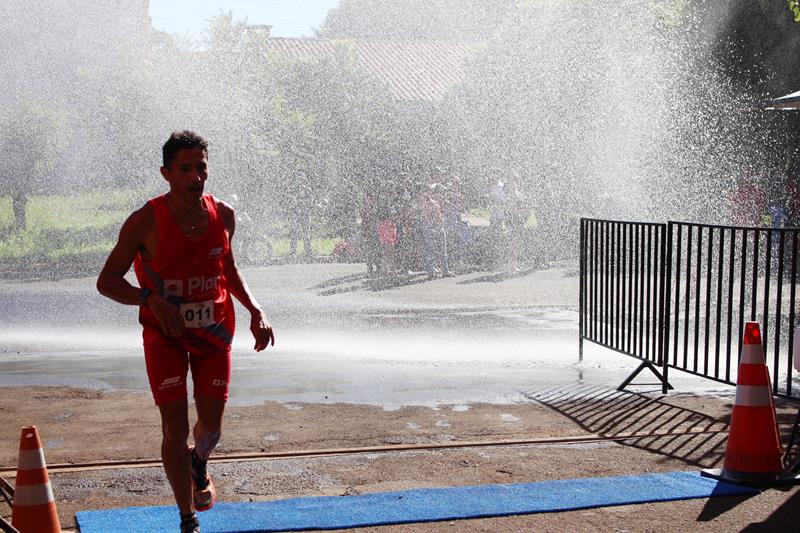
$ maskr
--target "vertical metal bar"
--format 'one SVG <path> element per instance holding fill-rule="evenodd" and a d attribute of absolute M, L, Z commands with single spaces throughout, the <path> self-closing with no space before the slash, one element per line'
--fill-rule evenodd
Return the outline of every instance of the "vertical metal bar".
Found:
<path fill-rule="evenodd" d="M 638 351 L 639 357 L 644 357 L 645 327 L 645 323 L 644 319 L 645 313 L 645 283 L 646 267 L 645 263 L 646 259 L 646 241 L 645 237 L 646 233 L 646 229 L 643 225 L 640 227 L 641 233 L 640 248 L 641 252 L 640 259 L 641 257 L 639 272 L 639 300 L 638 341 Z"/>
<path fill-rule="evenodd" d="M 604 257 L 603 250 L 603 226 L 602 222 L 598 221 L 596 226 L 597 234 L 597 278 L 596 297 L 597 301 L 596 306 L 596 321 L 595 330 L 596 328 L 595 338 L 598 343 L 601 342 L 602 334 L 602 302 L 603 280 L 602 271 L 603 273 L 603 261 Z"/>
<path fill-rule="evenodd" d="M 620 247 L 621 249 L 621 232 L 622 224 L 617 222 L 616 231 L 615 262 L 615 274 L 616 278 L 615 297 L 615 324 L 614 329 L 615 333 L 614 338 L 614 347 L 618 349 L 620 348 L 620 314 L 621 308 L 620 304 L 621 266 L 620 262 L 621 256 Z"/>
<path fill-rule="evenodd" d="M 761 231 L 759 230 L 754 230 L 753 266 L 752 272 L 751 301 L 751 321 L 756 321 L 757 317 L 756 315 L 757 301 L 758 275 L 759 243 Z"/>
<path fill-rule="evenodd" d="M 580 218 L 579 243 L 579 329 L 579 361 L 583 360 L 584 321 L 585 308 L 585 275 L 586 271 L 585 264 L 586 259 L 585 238 L 585 234 L 586 222 L 584 218 Z"/>
<path fill-rule="evenodd" d="M 586 266 L 587 276 L 587 280 L 586 284 L 587 290 L 585 298 L 586 298 L 586 316 L 585 333 L 587 338 L 591 338 L 592 297 L 593 277 L 592 266 L 593 259 L 592 232 L 592 224 L 591 220 L 587 219 L 585 224 L 586 228 L 586 256 L 587 262 Z"/>
<path fill-rule="evenodd" d="M 662 282 L 660 291 L 661 293 L 660 320 L 662 337 L 659 343 L 663 379 L 662 386 L 662 394 L 666 394 L 668 390 L 668 381 L 667 381 L 669 365 L 668 356 L 670 337 L 670 313 L 672 262 L 672 236 L 673 226 L 671 222 L 666 226 L 664 226 L 666 233 L 666 239 L 662 238 L 661 267 L 661 278 Z"/>
<path fill-rule="evenodd" d="M 787 374 L 787 395 L 792 395 L 792 376 L 793 372 L 792 355 L 794 339 L 795 324 L 796 294 L 797 268 L 798 250 L 797 251 L 798 239 L 798 230 L 792 229 L 792 256 L 790 276 L 790 296 L 788 304 L 789 308 L 788 339 Z"/>
<path fill-rule="evenodd" d="M 653 248 L 653 229 L 648 223 L 647 228 L 647 238 L 645 246 L 645 261 L 647 273 L 644 278 L 646 290 L 645 288 L 644 317 L 644 355 L 646 359 L 650 360 L 650 280 L 652 265 L 650 264 L 651 258 L 651 252 Z"/>
<path fill-rule="evenodd" d="M 744 327 L 745 297 L 745 283 L 746 275 L 747 253 L 747 240 L 748 230 L 743 228 L 742 233 L 742 249 L 741 260 L 740 283 L 739 321 L 738 340 L 738 346 L 736 354 L 737 360 L 736 359 L 737 365 L 741 352 L 742 346 Z"/>
<path fill-rule="evenodd" d="M 613 319 L 613 225 L 610 221 L 607 225 L 607 242 L 606 251 L 607 255 L 606 276 L 606 296 L 605 294 L 606 307 L 605 344 L 611 346 Z"/>
<path fill-rule="evenodd" d="M 628 314 L 628 309 L 625 304 L 626 300 L 626 295 L 628 283 L 626 276 L 627 266 L 627 246 L 628 230 L 629 224 L 625 223 L 622 227 L 622 239 L 621 243 L 622 253 L 621 270 L 622 274 L 621 293 L 620 301 L 622 310 L 621 319 L 620 344 L 620 348 L 624 353 L 625 349 L 625 341 L 627 333 L 626 322 L 627 322 L 626 318 Z"/>
<path fill-rule="evenodd" d="M 784 268 L 785 240 L 785 230 L 781 229 L 777 231 L 779 236 L 778 249 L 778 269 L 776 282 L 777 286 L 776 298 L 775 321 L 774 358 L 773 375 L 774 385 L 773 390 L 778 391 L 778 379 L 781 332 L 782 302 L 782 289 Z"/>
<path fill-rule="evenodd" d="M 683 369 L 688 369 L 689 335 L 689 317 L 691 290 L 691 282 L 692 247 L 692 225 L 687 225 L 687 249 L 686 254 L 687 258 L 686 275 L 685 308 L 684 327 Z"/>
<path fill-rule="evenodd" d="M 598 241 L 597 222 L 592 220 L 592 252 L 591 256 L 592 260 L 592 289 L 591 296 L 592 300 L 591 309 L 591 332 L 592 340 L 596 342 L 597 340 L 597 302 L 598 280 Z"/>
<path fill-rule="evenodd" d="M 608 222 L 609 239 L 608 244 L 608 255 L 609 259 L 608 268 L 608 282 L 609 292 L 607 296 L 608 311 L 607 336 L 606 343 L 613 348 L 614 302 L 614 270 L 615 266 L 614 262 L 615 232 L 616 222 Z"/>
<path fill-rule="evenodd" d="M 719 379 L 720 351 L 721 334 L 722 324 L 721 307 L 723 295 L 723 269 L 724 265 L 723 261 L 725 246 L 725 229 L 720 227 L 719 236 L 717 275 L 716 315 L 715 358 L 715 366 L 714 377 Z"/>
<path fill-rule="evenodd" d="M 626 353 L 632 354 L 633 340 L 632 336 L 635 324 L 633 321 L 633 296 L 634 288 L 633 284 L 634 274 L 634 225 L 629 223 L 628 226 L 628 255 L 627 304 L 627 324 L 626 347 Z"/>
<path fill-rule="evenodd" d="M 607 340 L 608 345 L 613 347 L 614 325 L 614 308 L 615 274 L 615 259 L 614 255 L 615 247 L 615 223 L 609 223 L 609 292 L 607 296 L 608 300 L 608 308 L 609 318 L 607 326 L 608 335 Z"/>
<path fill-rule="evenodd" d="M 617 246 L 617 222 L 612 222 L 610 235 L 611 239 L 611 245 L 608 252 L 611 257 L 611 262 L 609 263 L 611 279 L 608 280 L 611 291 L 608 296 L 609 323 L 608 328 L 609 335 L 608 340 L 608 344 L 613 348 L 617 347 L 614 343 L 615 326 L 617 318 L 616 310 L 617 304 L 615 297 L 616 293 L 617 271 L 617 258 L 616 254 Z"/>
<path fill-rule="evenodd" d="M 702 276 L 702 251 L 703 235 L 702 226 L 698 226 L 696 271 L 695 294 L 694 328 L 693 359 L 693 370 L 698 371 L 698 351 L 699 343 L 700 311 L 701 284 Z"/>
<path fill-rule="evenodd" d="M 732 336 L 733 306 L 735 262 L 736 240 L 736 229 L 731 227 L 731 241 L 729 251 L 729 264 L 728 283 L 727 306 L 727 331 L 726 354 L 726 364 L 725 381 L 730 382 L 731 378 L 730 374 L 731 360 Z"/>
<path fill-rule="evenodd" d="M 660 299 L 662 295 L 659 287 L 661 280 L 660 260 L 663 262 L 663 257 L 659 257 L 661 249 L 660 244 L 663 240 L 663 236 L 662 225 L 656 225 L 652 227 L 653 235 L 653 243 L 652 248 L 653 252 L 653 271 L 652 288 L 653 292 L 652 305 L 651 336 L 651 346 L 652 356 L 651 360 L 655 362 L 660 362 L 660 354 L 658 349 L 660 340 L 660 315 L 658 311 L 661 305 Z"/>
<path fill-rule="evenodd" d="M 771 250 L 772 236 L 773 232 L 771 228 L 767 230 L 767 236 L 765 244 L 765 269 L 764 292 L 764 304 L 762 322 L 762 333 L 763 345 L 765 352 L 765 358 L 767 353 L 769 326 L 769 293 L 770 285 L 771 263 Z"/>
<path fill-rule="evenodd" d="M 638 326 L 640 318 L 638 313 L 639 287 L 639 271 L 641 270 L 640 263 L 640 251 L 639 226 L 637 223 L 634 227 L 634 260 L 633 299 L 633 339 L 632 337 L 633 344 L 630 354 L 639 356 L 639 352 L 637 351 L 638 341 Z"/>
<path fill-rule="evenodd" d="M 604 237 L 604 244 L 603 248 L 604 252 L 603 295 L 603 343 L 608 346 L 609 320 L 609 289 L 610 277 L 609 273 L 610 257 L 609 249 L 610 247 L 609 222 L 605 222 L 603 227 Z"/>
<path fill-rule="evenodd" d="M 682 242 L 682 224 L 677 223 L 677 249 L 675 265 L 675 302 L 674 311 L 675 317 L 674 338 L 673 361 L 673 365 L 677 366 L 679 334 L 680 297 L 681 260 Z"/>
<path fill-rule="evenodd" d="M 598 343 L 602 342 L 603 299 L 602 301 L 603 287 L 603 276 L 604 254 L 603 250 L 604 246 L 603 227 L 603 223 L 599 220 L 597 224 L 598 238 L 598 245 L 597 252 L 598 256 L 597 275 L 597 309 L 596 340 Z"/>
<path fill-rule="evenodd" d="M 710 335 L 711 301 L 712 273 L 712 263 L 713 249 L 714 231 L 714 227 L 708 227 L 708 234 L 707 260 L 706 267 L 706 294 L 705 317 L 704 353 L 704 367 L 703 371 L 705 375 L 709 375 L 709 350 L 710 344 L 709 339 Z"/>

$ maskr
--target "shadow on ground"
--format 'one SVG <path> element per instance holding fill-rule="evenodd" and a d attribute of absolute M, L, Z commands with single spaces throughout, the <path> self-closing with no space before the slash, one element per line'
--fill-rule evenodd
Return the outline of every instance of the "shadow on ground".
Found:
<path fill-rule="evenodd" d="M 583 386 L 576 388 L 559 387 L 528 395 L 529 399 L 536 401 L 564 415 L 586 431 L 603 436 L 617 436 L 632 433 L 648 436 L 623 441 L 626 445 L 680 460 L 688 464 L 703 468 L 713 468 L 720 464 L 723 458 L 727 436 L 727 420 L 721 420 L 702 413 L 670 404 L 660 398 L 652 398 L 642 394 L 593 386 Z M 657 436 L 661 433 L 693 432 L 687 435 Z"/>
<path fill-rule="evenodd" d="M 334 278 L 310 287 L 309 290 L 318 291 L 319 295 L 326 296 L 358 291 L 370 291 L 375 292 L 433 281 L 442 276 L 429 277 L 425 271 L 409 271 L 390 274 L 381 273 L 371 274 L 353 274 Z M 466 285 L 480 283 L 495 283 L 511 279 L 523 277 L 548 267 L 547 263 L 546 264 L 528 265 L 523 268 L 486 272 L 475 266 L 464 266 L 454 270 L 453 277 L 462 278 L 455 282 L 459 285 Z M 478 277 L 466 277 L 477 272 L 483 272 Z"/>
<path fill-rule="evenodd" d="M 665 456 L 702 469 L 721 467 L 724 459 L 730 415 L 715 417 L 668 403 L 665 398 L 653 398 L 642 394 L 591 386 L 582 386 L 575 388 L 558 387 L 525 396 L 564 415 L 586 431 L 603 436 L 617 436 L 632 433 L 652 436 L 623 440 L 622 444 Z M 751 532 L 793 530 L 797 527 L 797 511 L 800 507 L 800 491 L 790 498 L 765 521 L 750 525 L 742 531 Z M 752 496 L 709 499 L 697 519 L 698 523 L 710 521 L 741 504 Z M 778 413 L 779 427 L 783 429 L 783 442 L 787 442 L 795 417 L 793 413 Z M 688 435 L 657 436 L 659 433 L 692 432 Z"/>

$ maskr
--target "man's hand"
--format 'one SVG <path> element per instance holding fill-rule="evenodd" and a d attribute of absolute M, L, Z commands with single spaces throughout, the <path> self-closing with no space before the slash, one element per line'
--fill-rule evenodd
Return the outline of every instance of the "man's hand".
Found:
<path fill-rule="evenodd" d="M 164 334 L 171 337 L 180 337 L 186 328 L 184 321 L 179 309 L 167 300 L 157 293 L 153 293 L 148 299 L 147 303 L 153 313 L 160 323 Z"/>
<path fill-rule="evenodd" d="M 254 350 L 258 352 L 263 350 L 271 344 L 274 346 L 274 336 L 272 328 L 266 319 L 262 310 L 258 309 L 252 312 L 251 317 L 250 329 L 255 340 Z"/>

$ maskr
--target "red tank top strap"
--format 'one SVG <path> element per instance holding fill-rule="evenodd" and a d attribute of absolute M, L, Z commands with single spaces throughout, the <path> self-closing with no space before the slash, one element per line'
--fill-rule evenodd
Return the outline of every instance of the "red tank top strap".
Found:
<path fill-rule="evenodd" d="M 205 204 L 207 210 L 209 214 L 209 222 L 215 221 L 218 217 L 218 212 L 216 199 L 210 194 L 204 194 L 203 197 Z"/>

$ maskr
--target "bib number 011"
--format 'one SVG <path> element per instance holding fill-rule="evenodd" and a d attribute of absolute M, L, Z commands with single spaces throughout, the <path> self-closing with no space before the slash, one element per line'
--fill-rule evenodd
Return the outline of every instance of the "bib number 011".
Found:
<path fill-rule="evenodd" d="M 180 305 L 180 310 L 187 328 L 198 328 L 207 326 L 214 323 L 214 300 L 208 300 L 206 301 L 185 303 Z"/>

